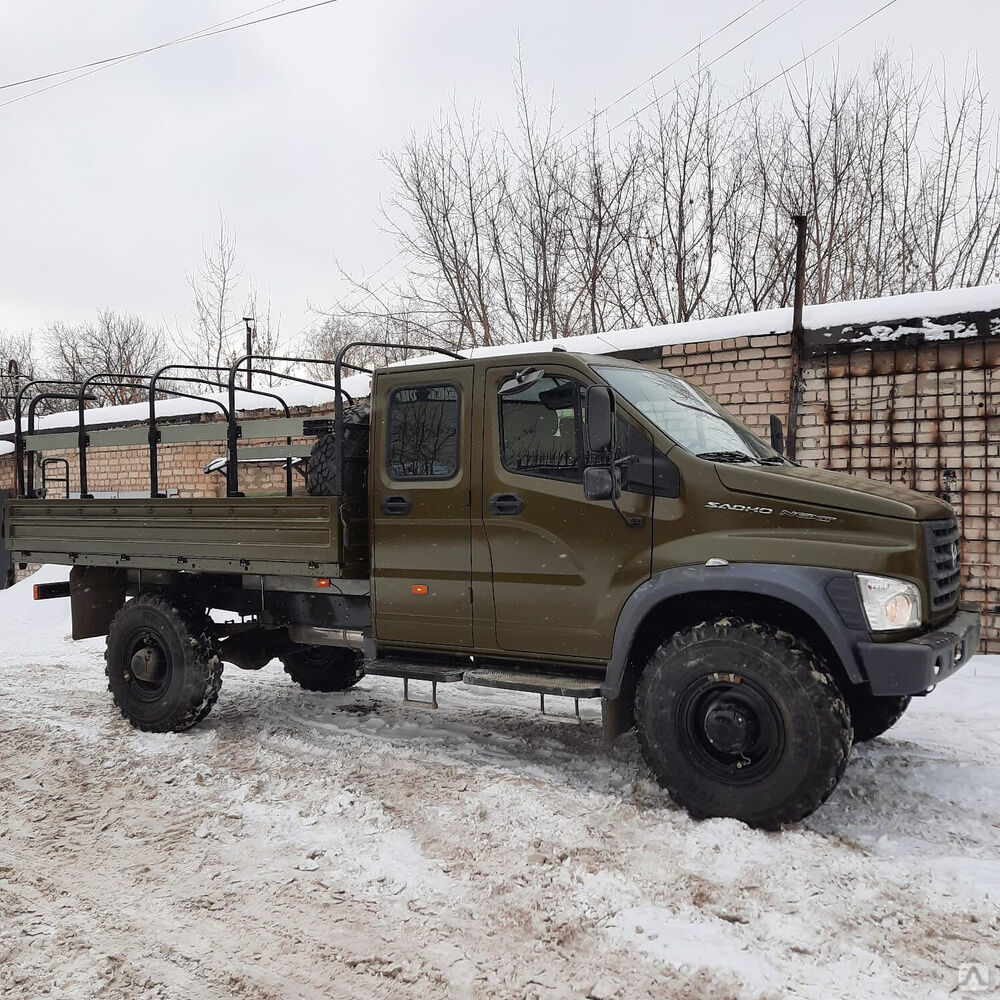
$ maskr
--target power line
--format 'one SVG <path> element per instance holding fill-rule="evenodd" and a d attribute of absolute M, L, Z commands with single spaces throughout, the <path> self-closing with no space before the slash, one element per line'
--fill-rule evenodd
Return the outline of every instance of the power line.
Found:
<path fill-rule="evenodd" d="M 759 0 L 756 3 L 716 30 L 706 38 L 701 40 L 646 79 L 629 90 L 601 109 L 591 114 L 586 121 L 577 125 L 561 138 L 567 138 L 594 121 L 650 83 L 734 25 L 764 5 L 769 0 Z"/>
<path fill-rule="evenodd" d="M 788 73 L 802 65 L 818 54 L 836 43 L 895 4 L 898 0 L 888 0 L 883 5 L 843 30 L 831 39 L 807 53 L 795 62 L 722 109 L 712 117 L 711 122 L 715 121 L 720 117 L 751 98 L 778 80 L 786 77 Z M 706 69 L 713 65 L 773 24 L 802 5 L 807 0 L 801 0 L 749 35 L 707 64 Z M 666 95 L 655 99 L 609 129 L 611 131 L 632 120 L 646 110 L 662 101 Z M 588 122 L 581 123 L 562 138 L 566 138 L 603 113 L 607 108 L 592 115 Z M 373 294 L 380 290 L 400 272 L 400 268 L 369 295 Z M 675 86 L 672 90 L 676 90 L 684 83 L 693 78 L 693 74 Z M 734 23 L 751 11 L 746 11 L 730 24 Z M 721 28 L 711 36 L 709 40 L 725 28 Z M 616 99 L 609 108 L 621 101 Z M 636 88 L 629 92 L 634 94 Z M 652 79 L 661 73 L 656 73 Z M 402 251 L 395 256 L 399 257 Z M 675 60 L 672 65 L 680 60 Z M 694 50 L 688 50 L 688 54 Z"/>
<path fill-rule="evenodd" d="M 886 10 L 895 4 L 898 0 L 889 0 L 883 5 L 842 31 L 833 38 L 814 49 L 780 72 L 722 109 L 713 116 L 712 122 L 752 97 L 778 80 L 787 77 L 788 73 L 802 65 L 812 58 Z"/>
<path fill-rule="evenodd" d="M 598 118 L 697 50 L 764 5 L 769 0 L 758 0 L 741 13 L 714 31 L 705 39 L 692 46 L 665 66 L 598 111 L 591 114 L 588 118 L 563 135 L 551 139 L 542 150 L 540 155 L 544 155 L 554 141 L 567 139 L 581 129 L 589 125 Z M 745 37 L 724 53 L 708 64 L 710 66 L 743 45 L 807 1 L 799 0 L 796 4 L 771 20 L 751 34 Z M 364 290 L 360 298 L 353 304 L 355 308 L 369 298 L 373 297 L 394 279 L 402 270 L 402 265 L 384 280 L 379 286 L 373 289 Z M 400 250 L 381 266 L 370 276 L 369 280 L 402 255 L 404 251 Z M 673 89 L 677 89 L 697 74 L 692 74 Z M 294 336 L 300 336 L 308 326 Z"/>
<path fill-rule="evenodd" d="M 677 92 L 680 87 L 717 63 L 799 8 L 809 0 L 799 0 L 748 35 L 692 74 L 674 86 L 668 93 Z M 657 97 L 611 127 L 610 132 L 631 121 L 647 110 L 658 105 L 666 98 L 667 94 Z"/>
<path fill-rule="evenodd" d="M 340 0 L 319 0 L 311 4 L 247 21 L 244 19 L 262 11 L 275 7 L 290 0 L 277 0 L 249 12 L 175 39 L 134 51 L 53 72 L 0 85 L 0 91 L 50 79 L 85 70 L 70 78 L 20 96 L 0 105 L 1 109 L 129 60 L 171 47 L 265 23 L 330 5 Z"/>

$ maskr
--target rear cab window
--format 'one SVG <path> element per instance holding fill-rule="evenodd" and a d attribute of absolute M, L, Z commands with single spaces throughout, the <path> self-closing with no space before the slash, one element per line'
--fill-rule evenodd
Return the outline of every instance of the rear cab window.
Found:
<path fill-rule="evenodd" d="M 459 467 L 459 428 L 460 414 L 459 391 L 454 384 L 428 384 L 402 387 L 393 391 L 389 397 L 386 463 L 386 472 L 394 481 L 417 480 L 444 480 L 455 476 Z"/>

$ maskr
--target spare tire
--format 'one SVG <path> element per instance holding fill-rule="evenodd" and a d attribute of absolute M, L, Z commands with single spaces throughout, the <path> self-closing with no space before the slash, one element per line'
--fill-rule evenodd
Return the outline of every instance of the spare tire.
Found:
<path fill-rule="evenodd" d="M 367 473 L 370 419 L 370 404 L 362 403 L 344 409 L 344 481 L 342 489 L 338 479 L 336 464 L 336 439 L 333 433 L 321 435 L 311 450 L 307 471 L 307 493 L 312 496 L 336 496 L 344 494 L 365 494 L 367 487 Z"/>

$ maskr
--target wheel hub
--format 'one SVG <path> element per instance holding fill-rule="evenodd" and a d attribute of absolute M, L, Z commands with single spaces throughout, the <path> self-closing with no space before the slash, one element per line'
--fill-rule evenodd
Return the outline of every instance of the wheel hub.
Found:
<path fill-rule="evenodd" d="M 166 662 L 160 650 L 153 646 L 146 645 L 136 651 L 129 662 L 132 675 L 139 680 L 149 683 L 156 683 L 163 678 L 166 668 Z"/>
<path fill-rule="evenodd" d="M 683 748 L 689 759 L 705 774 L 729 784 L 750 784 L 770 774 L 783 756 L 785 747 L 785 728 L 779 711 L 772 698 L 763 687 L 748 677 L 727 673 L 710 673 L 694 680 L 680 696 L 676 711 L 676 725 Z"/>
<path fill-rule="evenodd" d="M 748 708 L 725 698 L 719 698 L 712 701 L 707 707 L 703 723 L 705 735 L 709 743 L 720 752 L 727 754 L 742 754 L 754 743 L 759 728 L 756 719 Z"/>

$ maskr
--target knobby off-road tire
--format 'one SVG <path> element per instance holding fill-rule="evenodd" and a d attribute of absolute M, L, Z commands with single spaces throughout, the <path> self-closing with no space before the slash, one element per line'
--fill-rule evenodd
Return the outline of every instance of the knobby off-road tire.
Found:
<path fill-rule="evenodd" d="M 178 732 L 191 728 L 206 717 L 217 700 L 222 683 L 223 665 L 216 652 L 208 616 L 182 601 L 179 606 L 161 594 L 145 593 L 127 602 L 114 618 L 109 633 L 106 654 L 106 670 L 109 690 L 122 715 L 136 728 L 150 732 Z"/>
<path fill-rule="evenodd" d="M 846 769 L 852 744 L 852 727 L 846 703 L 821 659 L 792 635 L 772 627 L 738 619 L 724 618 L 703 623 L 675 634 L 654 652 L 641 675 L 636 692 L 636 720 L 641 752 L 661 786 L 695 818 L 734 817 L 756 827 L 775 829 L 808 816 L 830 796 Z"/>
<path fill-rule="evenodd" d="M 350 690 L 364 675 L 362 657 L 355 650 L 339 647 L 303 645 L 281 655 L 285 672 L 305 690 L 320 692 L 336 692 Z"/>
<path fill-rule="evenodd" d="M 321 436 L 311 450 L 307 468 L 307 493 L 311 496 L 337 496 L 342 492 L 350 494 L 363 494 L 366 489 L 366 477 L 370 416 L 370 406 L 364 402 L 344 409 L 344 482 L 342 491 L 337 479 L 335 456 L 335 435 L 331 433 Z"/>
<path fill-rule="evenodd" d="M 879 737 L 898 722 L 910 704 L 911 696 L 877 696 L 863 690 L 855 689 L 848 693 L 847 699 L 853 726 L 855 743 L 865 743 Z"/>

